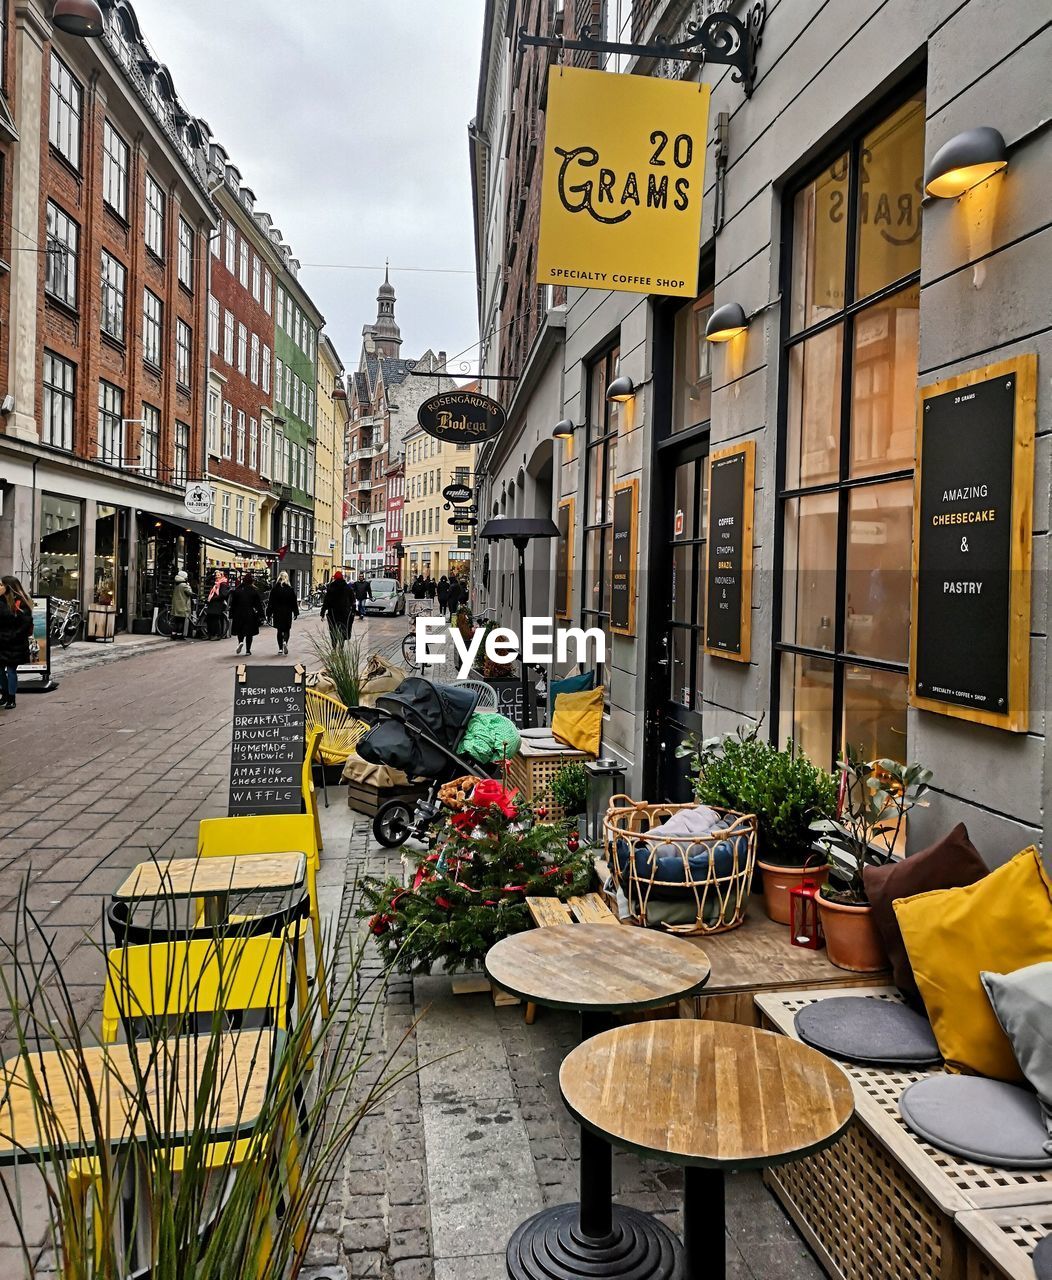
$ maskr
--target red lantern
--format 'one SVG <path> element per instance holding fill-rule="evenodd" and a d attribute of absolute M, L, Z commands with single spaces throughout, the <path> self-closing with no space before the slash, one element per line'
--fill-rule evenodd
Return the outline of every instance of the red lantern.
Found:
<path fill-rule="evenodd" d="M 792 888 L 789 892 L 790 906 L 790 940 L 793 945 L 808 949 L 820 949 L 824 944 L 818 906 L 819 884 L 809 880 L 804 880 L 799 887 Z"/>

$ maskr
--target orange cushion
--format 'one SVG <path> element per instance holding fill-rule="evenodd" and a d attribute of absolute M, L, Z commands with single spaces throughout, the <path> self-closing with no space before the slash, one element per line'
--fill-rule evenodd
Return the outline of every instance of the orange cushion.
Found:
<path fill-rule="evenodd" d="M 1005 974 L 1052 958 L 1052 886 L 1037 849 L 1031 846 L 974 884 L 965 887 L 930 891 L 892 903 L 917 984 L 947 1068 L 1011 1081 L 1024 1079 L 1009 1043 L 980 980 L 981 970 Z"/>

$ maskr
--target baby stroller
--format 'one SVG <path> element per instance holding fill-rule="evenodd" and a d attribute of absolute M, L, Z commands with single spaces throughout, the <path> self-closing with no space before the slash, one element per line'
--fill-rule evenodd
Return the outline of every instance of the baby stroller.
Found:
<path fill-rule="evenodd" d="M 393 692 L 377 696 L 375 707 L 355 707 L 350 713 L 372 726 L 355 748 L 363 760 L 400 770 L 411 778 L 430 780 L 428 792 L 413 805 L 406 800 L 392 799 L 380 807 L 373 821 L 373 833 L 378 842 L 389 849 L 401 846 L 409 837 L 424 841 L 429 828 L 442 810 L 437 791 L 445 783 L 467 773 L 481 778 L 495 776 L 476 762 L 460 757 L 456 751 L 478 702 L 480 693 L 473 689 L 429 681 L 421 677 L 409 677 Z"/>

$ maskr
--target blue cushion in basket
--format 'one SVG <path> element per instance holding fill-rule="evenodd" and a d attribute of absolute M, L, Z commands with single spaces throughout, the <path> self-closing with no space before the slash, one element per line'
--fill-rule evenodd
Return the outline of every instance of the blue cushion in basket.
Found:
<path fill-rule="evenodd" d="M 655 881 L 650 897 L 673 899 L 695 896 L 692 884 L 704 884 L 709 874 L 710 848 L 716 877 L 723 879 L 744 868 L 748 850 L 747 835 L 738 835 L 714 844 L 693 842 L 687 847 L 687 866 L 682 856 L 682 845 L 670 842 L 656 844 L 638 840 L 633 851 L 627 838 L 618 838 L 616 849 L 619 874 L 627 882 L 631 862 L 639 881 L 650 881 L 652 874 Z M 732 820 L 722 818 L 713 811 L 701 809 L 681 811 L 666 823 L 652 829 L 650 835 L 669 835 L 714 834 L 732 825 Z M 692 822 L 692 815 L 697 815 L 700 820 Z"/>

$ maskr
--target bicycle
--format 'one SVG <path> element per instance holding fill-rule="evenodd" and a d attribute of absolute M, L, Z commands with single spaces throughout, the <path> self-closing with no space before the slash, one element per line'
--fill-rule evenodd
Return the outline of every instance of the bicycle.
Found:
<path fill-rule="evenodd" d="M 79 637 L 84 620 L 80 601 L 50 597 L 52 610 L 49 632 L 49 641 L 59 644 L 63 648 L 67 648 Z"/>
<path fill-rule="evenodd" d="M 191 597 L 190 612 L 186 619 L 173 619 L 170 604 L 159 612 L 156 625 L 158 633 L 165 636 L 172 636 L 173 621 L 181 625 L 185 624 L 185 638 L 204 639 L 208 635 L 206 606 L 195 597 Z"/>
<path fill-rule="evenodd" d="M 401 643 L 401 650 L 403 661 L 410 669 L 419 668 L 422 672 L 427 664 L 423 662 L 418 662 L 416 658 L 417 647 L 416 642 L 416 618 L 434 615 L 429 601 L 414 600 L 411 604 L 407 604 L 406 617 L 408 625 L 408 630 Z"/>

